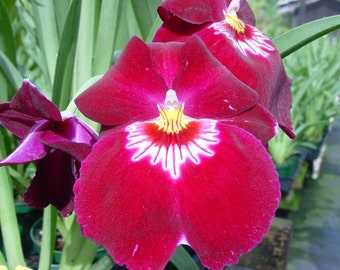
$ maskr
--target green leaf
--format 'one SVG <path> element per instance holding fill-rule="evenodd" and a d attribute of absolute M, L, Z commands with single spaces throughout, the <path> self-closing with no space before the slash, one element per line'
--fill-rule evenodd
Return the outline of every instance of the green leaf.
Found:
<path fill-rule="evenodd" d="M 141 34 L 141 38 L 145 40 L 147 37 L 151 28 L 152 27 L 157 16 L 157 8 L 158 6 L 161 2 L 161 0 L 150 0 L 146 1 L 136 0 L 131 0 L 131 4 L 136 18 L 136 21 L 140 30 Z"/>
<path fill-rule="evenodd" d="M 53 0 L 47 0 L 43 1 L 32 1 L 32 7 L 34 15 L 33 18 L 35 22 L 36 29 L 39 46 L 42 52 L 48 74 L 48 80 L 51 86 L 52 79 L 54 78 L 56 63 L 56 56 L 58 51 L 59 43 L 57 25 L 55 14 L 54 5 Z"/>
<path fill-rule="evenodd" d="M 13 64 L 4 53 L 0 51 L 0 71 L 4 74 L 6 78 L 10 83 L 13 88 L 14 89 L 18 89 L 20 86 L 22 81 L 22 77 L 21 75 Z M 12 94 L 15 92 L 11 93 Z"/>
<path fill-rule="evenodd" d="M 97 37 L 95 45 L 93 64 L 93 75 L 97 75 L 102 74 L 112 65 L 113 54 L 114 50 L 114 42 L 116 38 L 118 26 L 118 23 L 121 17 L 121 13 L 119 7 L 121 6 L 120 1 L 103 0 L 100 13 L 97 33 Z"/>
<path fill-rule="evenodd" d="M 332 16 L 310 22 L 297 27 L 273 39 L 273 41 L 280 53 L 282 58 L 287 56 L 305 45 L 322 36 L 335 30 L 340 28 L 340 15 L 335 15 L 337 16 Z"/>
<path fill-rule="evenodd" d="M 80 17 L 80 13 L 82 1 L 80 0 L 74 0 L 71 5 L 68 13 L 60 44 L 56 67 L 55 75 L 54 79 L 52 101 L 62 110 L 66 108 L 72 98 L 72 93 L 73 71 L 76 52 L 76 48 L 78 33 Z"/>
<path fill-rule="evenodd" d="M 16 50 L 12 28 L 11 23 L 6 6 L 3 0 L 0 0 L 0 50 L 2 50 L 13 64 L 16 65 Z"/>
<path fill-rule="evenodd" d="M 97 1 L 83 1 L 81 7 L 78 37 L 77 43 L 76 54 L 76 59 L 73 76 L 74 74 L 73 82 L 74 80 L 73 86 L 77 89 L 90 78 L 92 77 L 92 71 L 93 51 L 95 35 L 95 25 L 96 5 Z"/>
<path fill-rule="evenodd" d="M 179 246 L 176 250 L 174 254 L 171 259 L 171 262 L 180 270 L 199 270 L 199 268 L 198 266 L 190 255 L 185 249 L 183 246 Z"/>

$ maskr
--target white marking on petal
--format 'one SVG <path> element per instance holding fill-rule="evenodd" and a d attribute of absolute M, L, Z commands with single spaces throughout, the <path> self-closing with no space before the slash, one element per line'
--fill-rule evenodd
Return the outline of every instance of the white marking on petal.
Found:
<path fill-rule="evenodd" d="M 136 244 L 133 251 L 132 256 L 133 258 L 136 253 L 139 247 L 139 246 L 140 245 Z"/>
<path fill-rule="evenodd" d="M 190 161 L 198 166 L 201 162 L 201 156 L 212 157 L 215 153 L 210 147 L 219 143 L 219 139 L 217 138 L 218 132 L 216 129 L 216 121 L 204 119 L 203 120 L 199 120 L 201 129 L 196 138 L 184 144 L 179 145 L 176 141 L 161 145 L 159 141 L 155 141 L 144 133 L 143 125 L 147 123 L 154 123 L 152 122 L 136 122 L 126 127 L 126 131 L 129 133 L 127 137 L 128 142 L 126 145 L 127 149 L 134 150 L 135 151 L 130 160 L 136 162 L 148 157 L 152 166 L 161 165 L 163 170 L 169 173 L 172 179 L 177 180 L 181 174 L 181 167 L 185 162 Z M 173 136 L 181 136 L 181 133 L 177 134 L 168 134 L 159 130 L 158 132 L 162 132 L 161 136 L 168 136 L 169 138 L 173 138 Z"/>
<path fill-rule="evenodd" d="M 238 36 L 228 29 L 225 24 L 221 22 L 217 22 L 212 24 L 209 28 L 213 28 L 215 30 L 214 34 L 217 35 L 223 34 L 226 38 L 230 39 L 233 43 L 234 47 L 238 49 L 243 55 L 248 56 L 248 53 L 255 55 L 260 55 L 264 57 L 268 57 L 270 52 L 275 51 L 275 47 L 270 44 L 270 39 L 257 29 L 252 27 L 252 35 L 249 39 L 246 35 L 242 35 L 242 38 L 238 38 Z"/>

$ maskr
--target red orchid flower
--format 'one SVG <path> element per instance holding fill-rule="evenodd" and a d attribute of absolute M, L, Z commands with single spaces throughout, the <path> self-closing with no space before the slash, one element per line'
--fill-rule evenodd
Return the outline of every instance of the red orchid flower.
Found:
<path fill-rule="evenodd" d="M 79 179 L 74 186 L 75 198 L 75 211 L 84 235 L 103 246 L 118 264 L 125 264 L 130 269 L 163 269 L 178 245 L 185 244 L 191 246 L 196 252 L 204 265 L 212 269 L 221 269 L 224 265 L 236 263 L 241 255 L 247 252 L 260 242 L 274 217 L 280 196 L 278 174 L 263 144 L 276 133 L 276 123 L 270 113 L 257 104 L 257 94 L 234 76 L 214 58 L 201 40 L 193 35 L 185 44 L 177 42 L 146 44 L 138 38 L 132 38 L 115 65 L 97 82 L 76 99 L 77 107 L 88 117 L 110 128 L 103 133 L 89 155 L 82 163 Z"/>
<path fill-rule="evenodd" d="M 219 0 L 210 1 L 200 0 L 196 1 L 190 0 L 165 0 L 158 9 L 159 15 L 165 21 L 155 35 L 154 40 L 159 42 L 176 41 L 183 41 L 192 34 L 197 34 L 205 43 L 214 56 L 233 73 L 236 77 L 256 91 L 259 96 L 259 103 L 269 110 L 276 118 L 280 126 L 287 134 L 291 139 L 295 137 L 292 126 L 290 111 L 292 101 L 292 97 L 290 89 L 291 81 L 287 76 L 279 53 L 270 39 L 257 29 L 249 21 L 249 16 L 245 16 L 243 11 L 248 11 L 249 7 L 246 1 L 234 0 L 225 1 Z M 210 6 L 207 11 L 203 12 L 205 5 Z"/>
<path fill-rule="evenodd" d="M 80 120 L 73 116 L 68 115 L 66 112 L 60 112 L 56 105 L 44 97 L 32 83 L 28 80 L 24 80 L 22 85 L 10 102 L 0 104 L 0 123 L 6 128 L 22 140 L 16 150 L 6 158 L 0 161 L 0 166 L 16 164 L 21 164 L 36 161 L 36 174 L 27 190 L 24 194 L 24 201 L 29 205 L 38 208 L 43 208 L 49 204 L 53 205 L 65 216 L 69 214 L 73 211 L 73 186 L 79 170 L 80 162 L 90 153 L 93 143 L 97 140 L 97 135 L 93 130 Z"/>

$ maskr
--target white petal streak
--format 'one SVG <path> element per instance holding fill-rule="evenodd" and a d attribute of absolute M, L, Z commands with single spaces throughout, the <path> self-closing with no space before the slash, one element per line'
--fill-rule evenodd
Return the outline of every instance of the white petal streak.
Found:
<path fill-rule="evenodd" d="M 215 30 L 214 34 L 217 35 L 223 34 L 226 38 L 230 39 L 233 43 L 234 47 L 238 49 L 243 55 L 248 56 L 248 53 L 255 55 L 260 55 L 264 57 L 268 57 L 272 51 L 276 50 L 271 43 L 270 39 L 256 28 L 252 27 L 252 34 L 251 38 L 244 35 L 240 38 L 223 23 L 222 22 L 218 22 L 213 24 L 208 28 L 212 28 Z M 246 27 L 251 27 L 250 25 Z"/>
<path fill-rule="evenodd" d="M 216 121 L 205 119 L 201 120 L 197 120 L 200 124 L 200 130 L 192 140 L 180 144 L 179 141 L 184 142 L 185 138 L 178 139 L 182 135 L 181 133 L 173 135 L 162 132 L 161 136 L 163 140 L 153 138 L 144 133 L 143 125 L 151 122 L 136 122 L 126 127 L 127 137 L 128 142 L 126 145 L 127 149 L 134 150 L 131 160 L 133 162 L 137 162 L 145 158 L 148 158 L 151 166 L 162 166 L 162 169 L 170 175 L 173 180 L 177 180 L 181 174 L 181 166 L 186 162 L 190 162 L 197 165 L 201 163 L 201 156 L 211 157 L 215 154 L 211 147 L 219 143 L 218 135 L 219 133 L 216 129 Z M 168 139 L 164 139 L 164 136 L 176 136 Z"/>

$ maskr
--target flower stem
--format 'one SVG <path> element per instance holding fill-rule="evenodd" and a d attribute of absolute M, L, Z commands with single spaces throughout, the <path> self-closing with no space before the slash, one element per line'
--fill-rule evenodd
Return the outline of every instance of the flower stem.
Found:
<path fill-rule="evenodd" d="M 55 245 L 56 220 L 57 218 L 57 210 L 52 206 L 50 205 L 44 209 L 43 218 L 43 231 L 41 249 L 40 255 L 39 266 L 38 270 L 41 270 L 50 269 L 53 258 L 53 253 Z"/>
<path fill-rule="evenodd" d="M 1 192 L 0 209 L 0 223 L 6 255 L 7 260 L 9 269 L 14 269 L 18 265 L 25 265 L 25 261 L 24 259 L 17 219 L 13 195 L 13 186 L 6 167 L 0 167 Z"/>
<path fill-rule="evenodd" d="M 66 237 L 61 260 L 60 265 L 60 270 L 86 270 L 90 268 L 95 256 L 98 249 L 97 245 L 91 241 L 85 238 L 81 233 L 79 224 L 76 222 L 76 218 L 74 218 L 71 228 Z"/>

